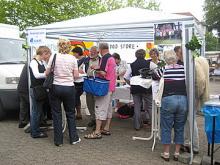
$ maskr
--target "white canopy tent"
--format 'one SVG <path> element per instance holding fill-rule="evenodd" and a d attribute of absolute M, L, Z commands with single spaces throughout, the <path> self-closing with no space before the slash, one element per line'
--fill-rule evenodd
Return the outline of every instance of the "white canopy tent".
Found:
<path fill-rule="evenodd" d="M 46 29 L 46 33 L 48 38 L 55 38 L 64 37 L 72 39 L 77 39 L 87 41 L 102 41 L 106 42 L 117 41 L 154 41 L 154 24 L 159 23 L 174 22 L 178 21 L 191 22 L 193 21 L 193 17 L 189 16 L 185 16 L 174 14 L 170 14 L 159 11 L 153 11 L 142 9 L 129 7 L 102 13 L 94 15 L 83 17 L 55 23 L 34 27 L 29 28 L 26 30 L 33 30 Z"/>
<path fill-rule="evenodd" d="M 152 11 L 144 9 L 134 8 L 129 7 L 98 14 L 74 19 L 69 20 L 40 26 L 27 28 L 27 32 L 37 30 L 46 30 L 46 38 L 51 39 L 56 39 L 64 37 L 73 40 L 77 40 L 99 42 L 154 42 L 154 25 L 157 24 L 177 22 L 181 22 L 183 26 L 182 33 L 182 41 L 184 57 L 185 66 L 186 72 L 186 79 L 188 95 L 190 119 L 191 123 L 190 125 L 191 131 L 193 127 L 194 114 L 193 111 L 195 106 L 194 105 L 195 92 L 194 89 L 194 60 L 192 56 L 191 57 L 191 52 L 185 49 L 185 45 L 191 38 L 193 34 L 197 35 L 201 38 L 204 46 L 204 38 L 203 33 L 192 16 L 186 16 L 174 14 L 165 13 L 161 11 Z M 191 152 L 191 159 L 190 163 L 192 163 L 193 156 L 193 152 Z M 193 136 L 193 131 L 191 132 L 191 140 Z M 204 47 L 202 50 L 202 55 L 204 52 Z"/>

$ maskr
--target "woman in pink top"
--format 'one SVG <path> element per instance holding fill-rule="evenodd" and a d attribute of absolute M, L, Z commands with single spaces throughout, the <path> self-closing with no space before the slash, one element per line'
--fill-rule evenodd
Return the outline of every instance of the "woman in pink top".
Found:
<path fill-rule="evenodd" d="M 68 54 L 70 51 L 70 42 L 67 40 L 62 40 L 59 40 L 58 46 L 59 48 L 59 52 L 56 56 L 54 72 L 54 80 L 52 90 L 49 91 L 50 96 L 50 100 L 53 118 L 54 134 L 54 144 L 57 146 L 62 146 L 63 142 L 62 123 L 62 118 L 61 103 L 63 103 L 66 114 L 68 126 L 69 130 L 70 144 L 75 144 L 81 141 L 81 140 L 78 135 L 76 130 L 75 117 L 75 97 L 74 78 L 76 78 L 79 76 L 77 62 L 76 58 L 73 56 Z M 47 69 L 46 73 L 49 74 L 51 65 L 53 60 L 54 55 L 49 60 Z"/>

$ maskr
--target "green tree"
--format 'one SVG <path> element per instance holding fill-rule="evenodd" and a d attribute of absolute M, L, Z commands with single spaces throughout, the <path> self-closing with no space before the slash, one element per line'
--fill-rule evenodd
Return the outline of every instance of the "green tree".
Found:
<path fill-rule="evenodd" d="M 220 1 L 218 0 L 205 0 L 205 5 L 204 9 L 205 13 L 205 19 L 208 29 L 208 31 L 210 31 L 214 29 L 217 29 L 219 33 L 220 31 Z"/>
<path fill-rule="evenodd" d="M 22 30 L 29 26 L 36 26 L 50 23 L 60 21 L 71 19 L 94 14 L 119 8 L 129 6 L 146 8 L 154 10 L 159 10 L 159 4 L 154 0 L 66 0 L 68 1 L 60 0 L 0 0 L 0 22 L 9 24 L 18 25 L 20 28 Z"/>
<path fill-rule="evenodd" d="M 220 44 L 217 37 L 216 37 L 211 33 L 213 32 L 206 32 L 205 38 L 206 40 L 206 51 L 215 51 L 220 50 Z"/>
<path fill-rule="evenodd" d="M 103 0 L 102 3 L 102 5 L 105 11 L 109 11 L 111 10 L 120 8 L 125 7 L 135 7 L 148 9 L 153 10 L 159 10 L 159 8 L 160 4 L 155 0 Z"/>

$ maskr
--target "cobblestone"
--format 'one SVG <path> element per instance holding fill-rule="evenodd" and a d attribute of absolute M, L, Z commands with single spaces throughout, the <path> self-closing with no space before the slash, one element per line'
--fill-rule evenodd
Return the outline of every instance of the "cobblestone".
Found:
<path fill-rule="evenodd" d="M 151 151 L 152 141 L 146 141 L 132 140 L 132 136 L 149 136 L 150 130 L 145 128 L 139 131 L 132 130 L 132 119 L 121 120 L 116 117 L 114 117 L 112 125 L 112 135 L 107 137 L 105 136 L 99 140 L 85 140 L 83 137 L 86 133 L 91 132 L 91 128 L 84 132 L 79 132 L 82 142 L 76 145 L 70 145 L 68 141 L 68 135 L 67 130 L 64 137 L 64 147 L 56 147 L 53 143 L 53 130 L 48 131 L 49 137 L 44 139 L 32 139 L 29 134 L 24 133 L 23 129 L 18 129 L 18 123 L 17 118 L 10 117 L 9 119 L 0 122 L 0 165 L 115 165 L 113 164 L 122 165 L 181 165 L 182 163 L 173 161 L 171 158 L 170 162 L 163 161 L 160 157 L 160 153 L 162 150 L 162 145 L 158 141 L 154 152 Z M 203 126 L 203 116 L 198 116 L 197 118 L 198 122 L 200 139 L 200 151 L 199 156 L 206 155 L 207 153 L 207 142 Z M 78 126 L 85 126 L 87 123 L 89 118 L 84 115 L 83 121 L 77 123 Z M 219 91 L 220 87 L 217 83 L 218 88 L 212 84 L 211 85 L 217 95 Z M 219 151 L 214 154 L 216 159 L 220 157 L 220 153 Z M 173 146 L 171 151 L 173 152 Z"/>

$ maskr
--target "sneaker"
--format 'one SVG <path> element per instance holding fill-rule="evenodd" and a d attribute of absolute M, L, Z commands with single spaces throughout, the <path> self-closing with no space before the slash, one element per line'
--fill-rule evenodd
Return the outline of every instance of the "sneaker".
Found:
<path fill-rule="evenodd" d="M 81 142 L 81 141 L 80 137 L 77 141 L 71 142 L 72 145 L 74 145 Z"/>
<path fill-rule="evenodd" d="M 38 134 L 39 135 L 33 136 L 31 134 L 32 138 L 47 138 L 48 136 L 46 133 L 42 132 Z"/>

